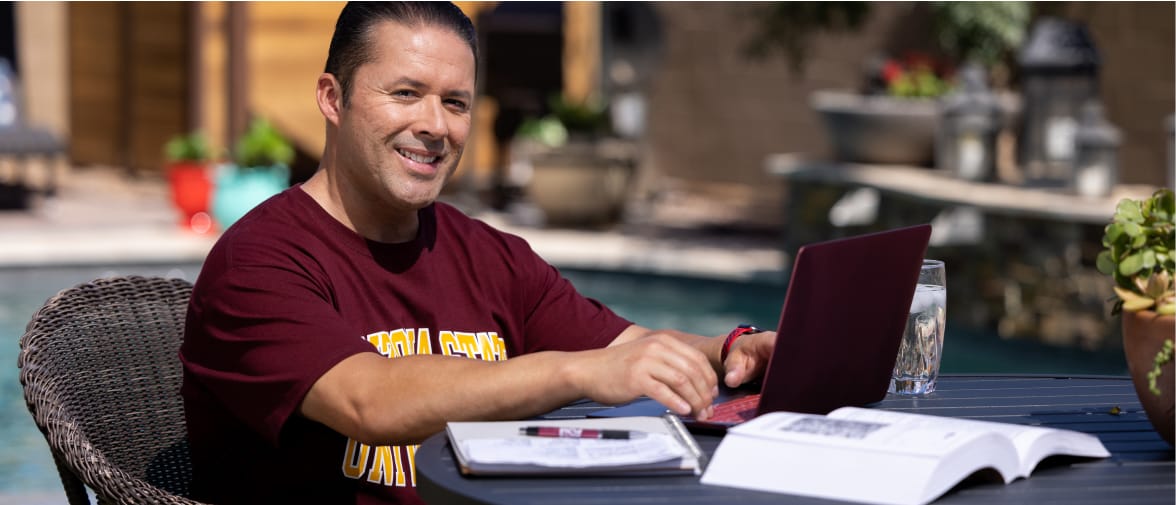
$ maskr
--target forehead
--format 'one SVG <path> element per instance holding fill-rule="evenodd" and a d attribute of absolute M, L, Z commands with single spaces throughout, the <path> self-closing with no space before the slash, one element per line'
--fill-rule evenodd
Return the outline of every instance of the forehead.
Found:
<path fill-rule="evenodd" d="M 363 67 L 371 67 L 378 72 L 417 72 L 426 71 L 441 76 L 458 79 L 469 78 L 471 87 L 476 65 L 473 52 L 465 40 L 452 30 L 444 26 L 422 22 L 407 24 L 394 21 L 383 21 L 374 25 L 368 35 L 369 57 Z"/>

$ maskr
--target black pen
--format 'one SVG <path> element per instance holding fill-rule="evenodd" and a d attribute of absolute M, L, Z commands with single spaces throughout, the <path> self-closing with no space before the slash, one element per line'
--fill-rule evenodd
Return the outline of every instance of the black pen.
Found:
<path fill-rule="evenodd" d="M 600 439 L 612 439 L 625 440 L 638 437 L 637 433 L 626 430 L 596 429 L 569 427 L 543 426 L 533 426 L 529 427 L 519 427 L 519 434 L 527 436 L 559 438 Z"/>

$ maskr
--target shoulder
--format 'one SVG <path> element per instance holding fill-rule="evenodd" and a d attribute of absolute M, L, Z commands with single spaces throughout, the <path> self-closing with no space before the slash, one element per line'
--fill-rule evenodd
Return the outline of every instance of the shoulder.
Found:
<path fill-rule="evenodd" d="M 326 257 L 330 251 L 340 249 L 348 244 L 346 235 L 333 228 L 329 217 L 299 186 L 293 186 L 274 196 L 254 208 L 225 231 L 210 252 L 206 261 L 206 268 L 225 270 L 258 265 L 266 266 L 300 264 L 320 261 L 315 259 Z"/>
<path fill-rule="evenodd" d="M 452 233 L 462 241 L 467 242 L 473 241 L 485 246 L 486 242 L 495 243 L 510 249 L 523 249 L 531 252 L 531 248 L 526 240 L 519 236 L 499 229 L 479 219 L 470 216 L 453 206 L 442 202 L 436 202 L 434 206 L 438 229 L 448 233 Z"/>

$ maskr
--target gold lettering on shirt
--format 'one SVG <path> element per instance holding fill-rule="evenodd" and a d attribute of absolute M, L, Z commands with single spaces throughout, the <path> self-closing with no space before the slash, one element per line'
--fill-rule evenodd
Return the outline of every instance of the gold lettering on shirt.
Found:
<path fill-rule="evenodd" d="M 425 328 L 418 329 L 399 329 L 391 331 L 384 331 L 368 334 L 364 338 L 375 347 L 380 354 L 386 357 L 398 357 L 433 353 L 429 330 Z"/>
<path fill-rule="evenodd" d="M 393 476 L 397 471 L 397 466 L 393 453 L 393 448 L 390 446 L 376 446 L 375 453 L 371 469 L 367 477 L 368 482 L 389 486 L 394 484 Z M 404 487 L 403 478 L 400 478 L 399 486 Z"/>
<path fill-rule="evenodd" d="M 409 479 L 415 483 L 415 456 L 420 446 L 419 444 L 417 445 L 403 446 L 407 451 L 407 456 Z"/>
<path fill-rule="evenodd" d="M 342 468 L 344 476 L 353 479 L 363 479 L 369 482 L 386 486 L 415 487 L 415 456 L 420 445 L 394 446 L 369 446 L 348 438 Z M 467 332 L 445 330 L 438 332 L 438 342 L 442 355 L 459 356 L 487 361 L 502 361 L 508 358 L 504 340 L 495 332 Z M 390 358 L 434 353 L 430 331 L 426 328 L 411 329 L 404 328 L 371 333 L 362 337 L 373 345 L 381 355 Z"/>
<path fill-rule="evenodd" d="M 438 340 L 443 355 L 458 356 L 487 361 L 501 361 L 507 358 L 503 339 L 495 332 L 481 332 L 477 333 L 469 332 L 441 331 L 439 335 Z"/>
<path fill-rule="evenodd" d="M 432 344 L 429 330 L 426 328 L 421 328 L 416 330 L 415 339 L 416 337 L 416 354 L 419 355 L 432 354 Z M 405 330 L 411 332 L 414 330 Z"/>
<path fill-rule="evenodd" d="M 357 479 L 361 478 L 366 468 L 370 447 L 364 444 L 360 444 L 352 439 L 348 439 L 342 470 L 345 476 L 353 479 Z"/>

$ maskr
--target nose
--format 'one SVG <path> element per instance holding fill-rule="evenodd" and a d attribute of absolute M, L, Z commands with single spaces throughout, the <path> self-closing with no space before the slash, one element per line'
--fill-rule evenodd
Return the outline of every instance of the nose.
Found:
<path fill-rule="evenodd" d="M 440 97 L 435 95 L 431 95 L 418 102 L 418 114 L 413 128 L 416 135 L 432 139 L 444 139 L 448 134 L 448 127 L 445 108 Z"/>

